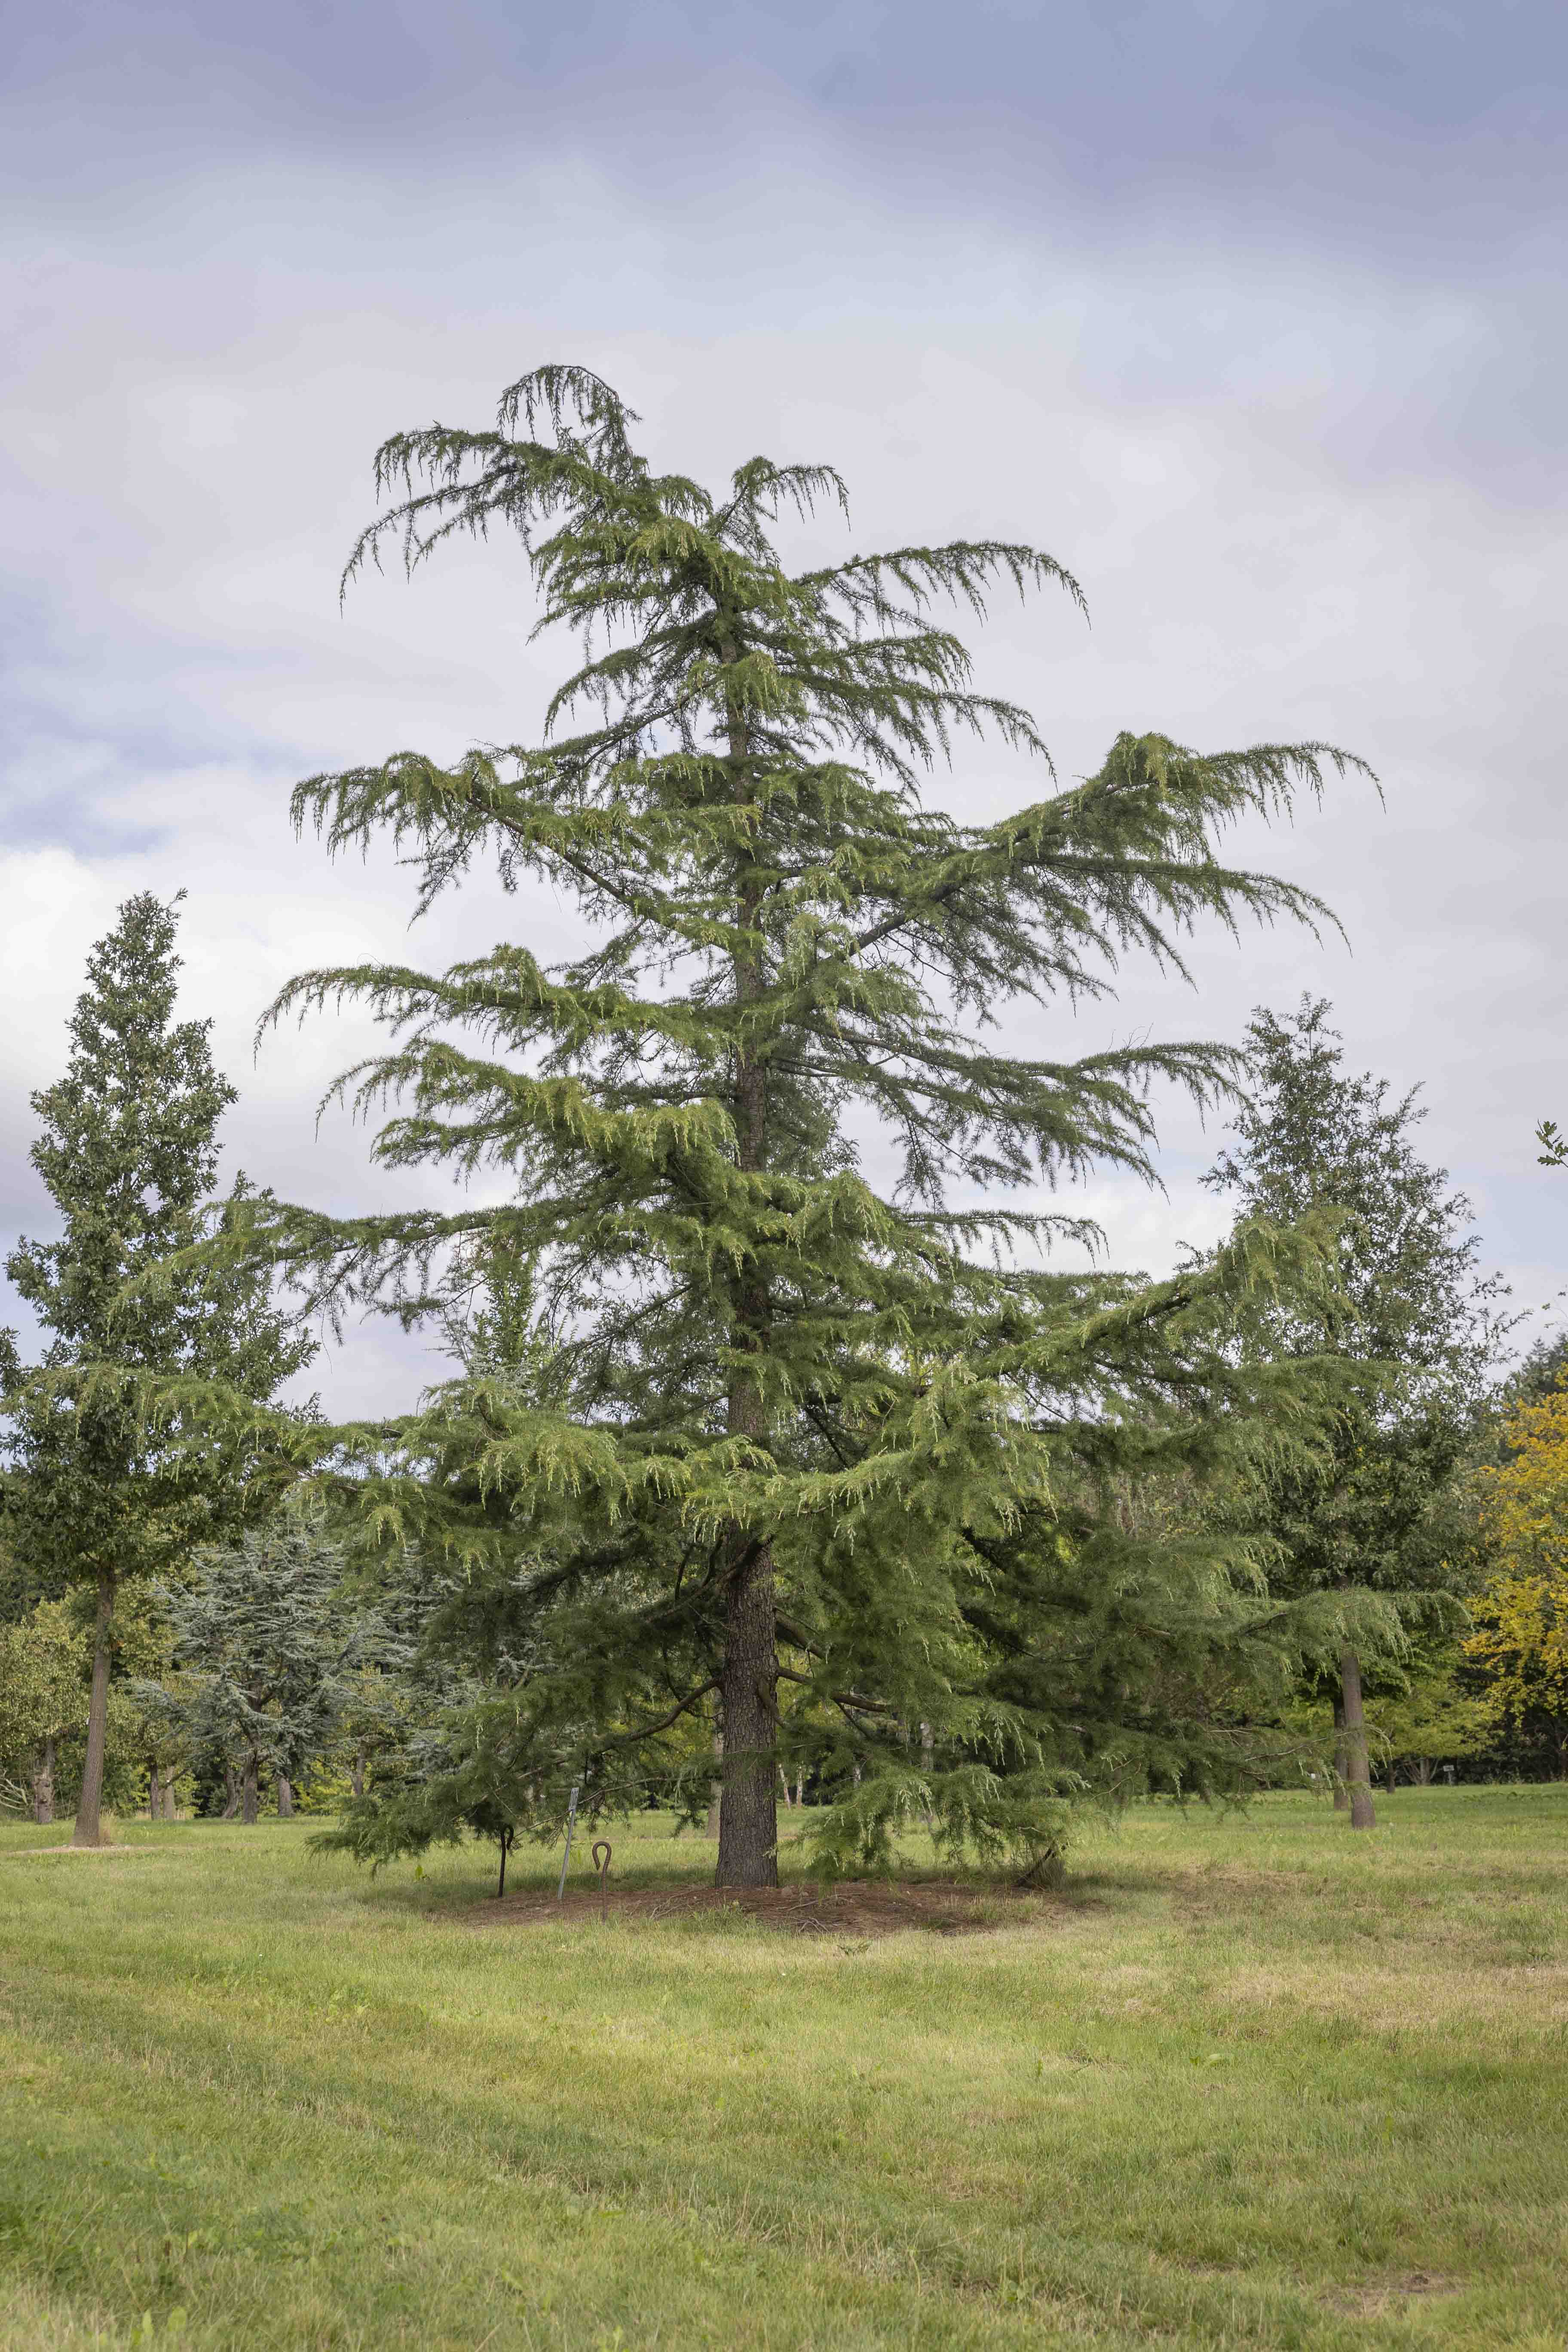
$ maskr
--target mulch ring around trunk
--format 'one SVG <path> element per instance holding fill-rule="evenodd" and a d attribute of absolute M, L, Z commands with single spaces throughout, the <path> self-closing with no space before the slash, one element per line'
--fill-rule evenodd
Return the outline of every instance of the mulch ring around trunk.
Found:
<path fill-rule="evenodd" d="M 983 1932 L 1037 1920 L 1051 1903 L 1036 1891 L 936 1883 L 843 1882 L 819 1890 L 811 1884 L 748 1890 L 701 1885 L 616 1888 L 612 1880 L 604 1906 L 608 1924 L 696 1924 L 704 1912 L 721 1915 L 715 1925 L 742 1916 L 789 1934 L 876 1937 L 913 1929 L 948 1935 Z M 565 1921 L 597 1925 L 602 1915 L 599 1888 L 576 1885 L 558 1903 L 553 1893 L 531 1889 L 477 1906 L 465 1916 L 475 1927 L 527 1927 Z"/>

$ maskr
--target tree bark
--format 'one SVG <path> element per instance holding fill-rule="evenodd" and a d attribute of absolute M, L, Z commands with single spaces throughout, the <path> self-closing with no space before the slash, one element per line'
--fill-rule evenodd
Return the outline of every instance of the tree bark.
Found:
<path fill-rule="evenodd" d="M 255 1825 L 258 1819 L 258 1758 L 254 1752 L 247 1758 L 243 1778 L 241 1819 L 245 1825 Z"/>
<path fill-rule="evenodd" d="M 1418 1761 L 1417 1772 L 1418 1785 L 1428 1788 L 1432 1782 L 1432 1763 L 1429 1758 L 1423 1757 Z"/>
<path fill-rule="evenodd" d="M 710 1800 L 708 1812 L 705 1833 L 707 1838 L 716 1843 L 719 1839 L 722 1792 L 721 1762 L 723 1752 L 723 1738 L 721 1731 L 715 1730 L 712 1736 L 712 1753 L 719 1765 L 719 1776 L 710 1784 Z"/>
<path fill-rule="evenodd" d="M 1372 1794 L 1359 1659 L 1354 1650 L 1347 1645 L 1341 1654 L 1343 1718 L 1352 1829 L 1358 1830 L 1375 1826 L 1375 1814 Z"/>
<path fill-rule="evenodd" d="M 934 1765 L 934 1743 L 932 1728 L 930 1723 L 922 1720 L 920 1724 L 921 1753 L 921 1770 L 929 1786 Z M 924 1820 L 928 1832 L 934 1831 L 935 1822 L 932 1808 L 928 1801 L 924 1811 Z"/>
<path fill-rule="evenodd" d="M 54 1782 L 56 1743 L 51 1737 L 40 1742 L 37 1752 L 32 1784 L 34 1820 L 39 1825 L 52 1824 L 54 1821 Z"/>
<path fill-rule="evenodd" d="M 279 1770 L 277 1782 L 278 1812 L 280 1818 L 291 1818 L 294 1811 L 292 1784 L 286 1776 Z"/>
<path fill-rule="evenodd" d="M 1344 1746 L 1344 1700 L 1336 1697 L 1333 1706 L 1333 1808 L 1336 1813 L 1347 1813 L 1350 1810 L 1350 1751 Z"/>
<path fill-rule="evenodd" d="M 111 1633 L 116 1580 L 112 1569 L 100 1570 L 94 1655 L 86 1754 L 80 1794 L 71 1843 L 77 1848 L 95 1848 L 106 1843 L 101 1828 L 101 1790 L 106 1742 L 107 1700 L 111 1653 Z"/>
<path fill-rule="evenodd" d="M 172 1772 L 163 1783 L 163 1819 L 173 1822 L 177 1817 L 175 1777 Z"/>
<path fill-rule="evenodd" d="M 221 1818 L 225 1820 L 233 1820 L 239 1809 L 241 1796 L 238 1780 L 232 1763 L 226 1761 L 225 1768 L 226 1790 L 226 1801 Z"/>
<path fill-rule="evenodd" d="M 751 1558 L 738 1561 L 731 1574 L 721 1691 L 725 1731 L 717 1883 L 721 1886 L 773 1886 L 777 1885 L 777 1805 L 773 1772 L 776 1697 L 776 1639 L 772 1556 L 768 1547 L 760 1545 Z"/>
<path fill-rule="evenodd" d="M 158 1763 L 154 1760 L 148 1765 L 149 1786 L 148 1790 L 149 1820 L 154 1822 L 160 1818 L 162 1793 Z"/>
<path fill-rule="evenodd" d="M 1385 1779 L 1386 1793 L 1391 1796 L 1395 1793 L 1396 1784 L 1396 1769 L 1394 1762 L 1391 1760 L 1386 1767 Z"/>
<path fill-rule="evenodd" d="M 363 1795 L 365 1770 L 365 1751 L 363 1742 L 356 1750 L 354 1760 L 351 1772 L 351 1788 L 353 1796 L 357 1799 Z"/>

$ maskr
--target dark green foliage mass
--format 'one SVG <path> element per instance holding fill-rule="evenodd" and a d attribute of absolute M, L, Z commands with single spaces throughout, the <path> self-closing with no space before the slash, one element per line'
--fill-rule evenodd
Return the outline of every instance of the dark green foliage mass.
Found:
<path fill-rule="evenodd" d="M 1568 1331 L 1559 1330 L 1540 1335 L 1523 1354 L 1500 1387 L 1500 1402 L 1509 1406 L 1541 1404 L 1568 1380 Z M 1494 1427 L 1487 1433 L 1494 1440 L 1489 1453 L 1499 1463 L 1509 1459 L 1510 1451 L 1504 1435 Z"/>
<path fill-rule="evenodd" d="M 374 1154 L 384 1167 L 444 1167 L 470 1187 L 450 1208 L 343 1220 L 270 1207 L 247 1212 L 247 1246 L 321 1304 L 441 1316 L 465 1282 L 527 1301 L 520 1328 L 400 1423 L 335 1432 L 340 1496 L 370 1537 L 460 1570 L 437 1634 L 494 1694 L 482 1728 L 488 1788 L 552 1810 L 574 1780 L 607 1804 L 660 1787 L 705 1804 L 710 1729 L 722 1727 L 721 1883 L 773 1879 L 777 1765 L 805 1762 L 843 1801 L 816 1818 L 830 1866 L 876 1863 L 899 1820 L 928 1812 L 945 1840 L 1043 1862 L 1068 1794 L 1229 1774 L 1215 1684 L 1247 1671 L 1256 1565 L 1246 1533 L 1197 1538 L 1144 1500 L 1309 1436 L 1313 1376 L 1239 1362 L 1228 1337 L 1246 1301 L 1321 1276 L 1314 1238 L 1249 1232 L 1214 1265 L 1156 1289 L 1040 1271 L 1052 1244 L 1082 1225 L 1027 1205 L 1028 1193 L 1104 1164 L 1149 1174 L 1155 1082 L 1215 1100 L 1236 1056 L 1202 1041 L 1072 1055 L 1069 1013 L 1137 950 L 1179 977 L 1181 935 L 1200 922 L 1318 916 L 1301 892 L 1222 862 L 1215 837 L 1244 814 L 1278 814 L 1345 760 L 1316 744 L 1199 754 L 1156 734 L 1120 734 L 1089 781 L 1058 790 L 1029 714 L 978 689 L 943 605 L 983 618 L 993 592 L 1078 587 L 1048 555 L 1004 541 L 910 547 L 792 570 L 780 527 L 846 501 L 832 468 L 752 459 L 720 490 L 649 468 L 615 393 L 580 369 L 544 368 L 511 388 L 489 433 L 429 427 L 385 445 L 377 478 L 396 502 L 363 537 L 349 572 L 394 546 L 412 568 L 453 533 L 517 532 L 542 600 L 537 625 L 581 641 L 539 740 L 441 760 L 410 750 L 301 785 L 295 812 L 342 852 L 386 835 L 418 868 L 422 906 L 486 859 L 510 889 L 545 884 L 582 917 L 581 951 L 547 968 L 533 952 L 526 898 L 513 937 L 441 973 L 386 963 L 302 974 L 276 1014 L 358 1001 L 394 1033 L 388 1049 L 342 1082 L 361 1109 L 385 1112 Z M 988 732 L 1047 770 L 1046 792 L 998 823 L 974 823 L 922 797 L 930 772 Z M 367 1853 L 430 1835 L 433 1822 L 365 1801 L 355 1830 Z M 995 1024 L 1010 1007 L 1029 1048 L 1012 1051 Z"/>
<path fill-rule="evenodd" d="M 163 1593 L 179 1682 L 172 1688 L 143 1683 L 133 1693 L 145 1706 L 176 1712 L 192 1753 L 213 1752 L 235 1770 L 242 1790 L 244 1821 L 256 1821 L 258 1780 L 268 1771 L 295 1783 L 332 1743 L 354 1699 L 356 1672 L 375 1661 L 386 1644 L 375 1613 L 353 1605 L 345 1592 L 342 1552 L 312 1523 L 279 1516 L 261 1528 L 247 1529 L 236 1543 L 202 1552 L 193 1584 Z"/>
<path fill-rule="evenodd" d="M 82 1843 L 96 1843 L 104 1709 L 112 1654 L 114 1598 L 124 1582 L 166 1573 L 233 1519 L 244 1484 L 246 1446 L 237 1434 L 149 1421 L 148 1383 L 193 1375 L 263 1401 L 313 1352 L 297 1320 L 274 1307 L 267 1269 L 211 1254 L 173 1283 L 150 1283 L 152 1270 L 196 1239 L 216 1171 L 216 1128 L 235 1092 L 212 1065 L 206 1021 L 175 1022 L 177 908 L 144 892 L 124 902 L 115 929 L 93 950 L 69 1028 L 71 1053 L 64 1076 L 31 1098 L 41 1130 L 31 1155 L 62 1221 L 56 1241 L 20 1240 L 5 1269 L 49 1338 L 41 1363 L 25 1370 L 10 1345 L 2 1401 L 9 1423 L 5 1495 L 6 1535 L 17 1578 L 31 1593 L 58 1594 L 72 1584 L 97 1592 L 98 1625 L 88 1756 L 78 1829 Z M 220 1229 L 261 1206 L 240 1180 L 216 1215 Z"/>

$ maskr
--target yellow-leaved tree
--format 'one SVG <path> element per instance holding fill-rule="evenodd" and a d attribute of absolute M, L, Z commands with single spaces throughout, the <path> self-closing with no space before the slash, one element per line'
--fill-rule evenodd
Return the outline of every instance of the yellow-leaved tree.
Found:
<path fill-rule="evenodd" d="M 1486 1475 L 1486 1514 L 1500 1566 L 1470 1607 L 1476 1628 L 1464 1645 L 1468 1656 L 1489 1676 L 1488 1700 L 1496 1726 L 1549 1748 L 1560 1777 L 1568 1778 L 1568 1381 L 1540 1401 L 1515 1406 L 1504 1428 L 1512 1458 Z"/>

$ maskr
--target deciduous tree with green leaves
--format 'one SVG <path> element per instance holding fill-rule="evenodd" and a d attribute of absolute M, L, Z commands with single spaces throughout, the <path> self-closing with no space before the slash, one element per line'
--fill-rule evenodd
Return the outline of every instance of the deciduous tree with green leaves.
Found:
<path fill-rule="evenodd" d="M 314 1351 L 299 1323 L 274 1307 L 266 1268 L 214 1255 L 186 1268 L 178 1285 L 135 1287 L 163 1258 L 195 1243 L 216 1171 L 216 1126 L 236 1093 L 212 1063 L 205 1020 L 175 1021 L 177 905 L 142 892 L 122 904 L 115 929 L 94 948 L 69 1027 L 71 1051 L 66 1075 L 31 1098 L 42 1129 L 31 1155 L 61 1218 L 57 1240 L 21 1240 L 5 1263 L 7 1274 L 49 1338 L 41 1363 L 25 1370 L 9 1336 L 0 1370 L 0 1407 L 9 1421 L 5 1501 L 7 1538 L 20 1568 L 47 1591 L 84 1583 L 96 1591 L 96 1629 L 85 1769 L 73 1842 L 100 1843 L 100 1801 L 116 1597 L 124 1584 L 163 1574 L 234 1517 L 244 1483 L 244 1444 L 209 1425 L 183 1431 L 177 1416 L 156 1429 L 147 1414 L 148 1381 L 190 1377 L 222 1382 L 232 1394 L 266 1401 Z M 256 1206 L 241 1179 L 216 1218 Z"/>
<path fill-rule="evenodd" d="M 1486 1751 L 1494 1726 L 1493 1713 L 1486 1697 L 1464 1691 L 1459 1683 L 1459 1658 L 1452 1649 L 1432 1660 L 1419 1662 L 1407 1674 L 1404 1691 L 1377 1694 L 1369 1706 L 1369 1733 L 1373 1746 L 1386 1771 L 1391 1793 L 1401 1764 L 1410 1769 L 1421 1786 L 1430 1784 L 1433 1764 L 1472 1758 Z"/>
<path fill-rule="evenodd" d="M 88 1645 L 65 1602 L 41 1602 L 26 1617 L 0 1629 L 0 1760 L 25 1774 L 37 1823 L 53 1822 L 58 1747 L 70 1734 L 79 1730 L 86 1687 Z"/>
<path fill-rule="evenodd" d="M 718 1882 L 772 1884 L 776 1836 L 782 1681 L 814 1702 L 790 1710 L 850 1795 L 814 1818 L 829 1864 L 875 1864 L 900 1822 L 929 1815 L 948 1843 L 1038 1858 L 1055 1849 L 1062 1798 L 1081 1787 L 1204 1780 L 1223 1768 L 1217 1730 L 1187 1709 L 1205 1670 L 1248 1638 L 1248 1539 L 1121 1534 L 1111 1492 L 1118 1478 L 1194 1474 L 1308 1433 L 1312 1375 L 1238 1363 L 1226 1338 L 1243 1298 L 1321 1272 L 1312 1239 L 1254 1231 L 1209 1267 L 1157 1287 L 1042 1270 L 1050 1244 L 1086 1230 L 1028 1196 L 1100 1166 L 1152 1174 L 1152 1086 L 1215 1100 L 1236 1057 L 1207 1042 L 1152 1043 L 1074 1057 L 1067 1015 L 1136 950 L 1181 973 L 1180 936 L 1196 924 L 1321 914 L 1300 889 L 1223 862 L 1216 836 L 1237 817 L 1281 813 L 1346 759 L 1315 743 L 1199 754 L 1157 734 L 1120 733 L 1093 777 L 1059 790 L 1029 713 L 979 688 L 943 604 L 983 617 L 994 590 L 1079 589 L 1051 556 L 1009 541 L 963 541 L 791 564 L 786 530 L 847 503 L 833 468 L 752 458 L 721 489 L 649 467 L 617 394 L 582 368 L 544 367 L 507 392 L 492 432 L 431 426 L 388 441 L 377 461 L 388 508 L 361 538 L 349 574 L 395 547 L 412 570 L 454 534 L 517 533 L 540 594 L 538 625 L 581 640 L 536 740 L 442 759 L 408 750 L 302 784 L 295 812 L 342 853 L 386 836 L 418 866 L 422 909 L 483 859 L 510 890 L 545 886 L 582 918 L 581 950 L 546 966 L 525 897 L 514 936 L 443 972 L 393 962 L 309 971 L 283 992 L 275 1017 L 354 1000 L 391 1027 L 395 1042 L 342 1082 L 362 1109 L 391 1105 L 374 1146 L 384 1167 L 446 1167 L 472 1188 L 453 1206 L 342 1220 L 284 1208 L 249 1213 L 247 1245 L 330 1309 L 376 1304 L 409 1320 L 444 1311 L 451 1282 L 504 1257 L 535 1283 L 529 1365 L 473 1365 L 400 1422 L 332 1432 L 340 1496 L 373 1537 L 461 1567 L 443 1627 L 497 1692 L 483 1742 L 488 1783 L 554 1803 L 578 1780 L 603 1803 L 642 1800 L 671 1725 L 716 1714 L 723 1742 Z M 1046 793 L 994 823 L 926 798 L 929 773 L 988 732 L 1046 771 Z M 353 1817 L 367 1853 L 430 1833 L 367 1800 Z"/>

